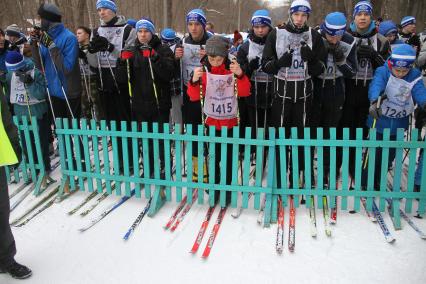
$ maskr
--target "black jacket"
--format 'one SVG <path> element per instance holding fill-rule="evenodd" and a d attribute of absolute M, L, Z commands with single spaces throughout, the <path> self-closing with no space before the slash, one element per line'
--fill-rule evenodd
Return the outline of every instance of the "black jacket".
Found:
<path fill-rule="evenodd" d="M 255 82 L 251 79 L 251 93 L 249 97 L 243 98 L 238 98 L 241 100 L 245 100 L 247 104 L 255 107 L 257 103 L 257 108 L 261 108 L 264 109 L 270 107 L 271 103 L 271 96 L 273 92 L 273 82 L 265 83 L 267 82 Z M 237 56 L 237 61 L 245 74 L 250 78 L 255 70 L 250 66 L 248 58 L 250 43 L 247 39 L 241 46 L 238 51 Z M 249 31 L 248 39 L 255 43 L 260 45 L 264 45 L 268 36 L 261 38 L 254 34 L 253 30 Z M 261 58 L 258 63 L 261 64 Z"/>
<path fill-rule="evenodd" d="M 313 59 L 308 62 L 308 73 L 312 76 L 317 76 L 323 72 L 325 59 L 327 54 L 321 35 L 315 30 L 311 28 L 312 42 L 312 50 L 315 55 Z M 277 61 L 278 61 L 276 49 L 276 29 L 273 29 L 269 34 L 266 40 L 265 47 L 263 52 L 262 65 L 263 70 L 267 73 L 276 75 L 280 68 L 277 67 Z M 303 98 L 310 95 L 312 92 L 312 84 L 311 80 L 307 80 L 306 93 L 305 95 L 304 81 L 288 81 L 287 84 L 286 97 L 291 98 L 295 100 Z M 294 30 L 291 26 L 286 25 L 278 27 L 278 29 L 285 29 L 292 33 L 300 33 L 308 31 L 308 27 L 298 31 Z M 282 95 L 284 92 L 284 83 L 282 80 L 278 80 L 278 93 Z"/>
<path fill-rule="evenodd" d="M 167 110 L 171 108 L 170 86 L 170 82 L 174 74 L 174 62 L 173 53 L 167 45 L 163 45 L 158 37 L 155 34 L 147 46 L 143 47 L 137 39 L 134 47 L 132 47 L 134 57 L 130 61 L 130 79 L 133 96 L 132 107 L 134 111 L 154 112 L 160 110 Z M 155 93 L 148 56 L 151 51 L 151 60 L 155 85 L 157 92 L 157 100 Z M 156 104 L 158 99 L 159 106 Z"/>

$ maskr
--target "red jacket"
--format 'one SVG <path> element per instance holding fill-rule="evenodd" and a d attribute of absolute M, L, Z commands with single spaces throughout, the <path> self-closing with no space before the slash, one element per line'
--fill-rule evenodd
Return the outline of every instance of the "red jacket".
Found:
<path fill-rule="evenodd" d="M 221 130 L 222 126 L 226 126 L 227 128 L 231 128 L 238 125 L 238 118 L 226 119 L 218 119 L 207 117 L 205 123 L 206 125 L 211 126 L 215 126 L 217 130 Z M 250 91 L 251 85 L 249 78 L 244 74 L 237 78 L 237 88 L 239 97 L 246 97 L 250 95 Z M 190 100 L 195 102 L 200 100 L 200 81 L 194 83 L 191 79 L 188 85 L 187 93 L 190 98 Z M 225 64 L 220 65 L 222 66 L 216 67 L 211 67 L 210 74 L 223 75 L 231 74 L 231 71 L 225 68 Z M 204 73 L 202 77 L 203 95 L 205 94 L 206 88 L 206 73 Z"/>

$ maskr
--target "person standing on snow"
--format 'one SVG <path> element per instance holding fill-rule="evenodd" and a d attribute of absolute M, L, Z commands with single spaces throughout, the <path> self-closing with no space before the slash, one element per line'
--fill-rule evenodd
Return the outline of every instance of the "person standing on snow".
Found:
<path fill-rule="evenodd" d="M 249 31 L 248 40 L 242 44 L 238 51 L 237 60 L 246 76 L 250 78 L 251 86 L 251 95 L 247 97 L 243 97 L 238 100 L 245 102 L 238 107 L 245 106 L 248 118 L 247 126 L 250 126 L 252 130 L 252 137 L 256 137 L 257 133 L 257 128 L 268 128 L 270 124 L 271 111 L 273 87 L 273 76 L 264 72 L 261 67 L 262 57 L 266 39 L 272 29 L 272 21 L 268 10 L 258 10 L 253 13 L 251 20 L 252 29 Z M 241 135 L 244 135 L 245 131 L 243 127 L 243 123 L 240 119 Z M 241 107 L 240 114 L 241 116 Z"/>
<path fill-rule="evenodd" d="M 163 124 L 169 122 L 171 104 L 170 89 L 170 82 L 173 76 L 174 64 L 174 60 L 172 51 L 167 45 L 163 45 L 160 39 L 155 33 L 155 27 L 152 21 L 148 18 L 143 18 L 136 23 L 137 38 L 132 46 L 123 50 L 121 63 L 128 64 L 122 59 L 128 59 L 130 71 L 130 82 L 133 95 L 132 100 L 132 120 L 139 122 L 148 122 L 148 131 L 152 131 L 152 127 L 153 123 L 159 123 L 159 132 L 163 132 Z M 151 173 L 154 173 L 154 167 L 153 144 L 150 138 L 150 165 Z M 162 175 L 164 175 L 164 153 L 162 143 L 160 143 L 160 162 Z"/>
<path fill-rule="evenodd" d="M 349 127 L 350 135 L 350 139 L 356 139 L 356 128 L 363 128 L 363 138 L 367 137 L 367 130 L 365 123 L 367 117 L 370 104 L 368 97 L 368 88 L 374 74 L 374 70 L 383 65 L 390 52 L 390 45 L 386 38 L 377 33 L 376 27 L 372 17 L 373 7 L 369 1 L 360 1 L 355 5 L 353 15 L 354 19 L 349 28 L 348 32 L 355 38 L 356 42 L 357 62 L 358 66 L 356 75 L 349 79 L 345 79 L 345 102 L 342 113 L 340 128 Z M 351 177 L 355 179 L 355 148 L 350 148 L 349 155 L 349 172 Z M 341 155 L 338 155 L 338 166 L 341 162 Z M 340 138 L 343 133 L 339 133 Z"/>
<path fill-rule="evenodd" d="M 0 175 L 0 273 L 7 273 L 17 279 L 26 279 L 32 275 L 32 271 L 27 267 L 16 262 L 14 258 L 16 254 L 16 246 L 9 222 L 10 210 L 8 185 L 6 179 L 5 166 L 11 166 L 18 165 L 21 160 L 21 151 L 17 129 L 13 122 L 12 117 L 9 111 L 5 96 L 0 88 Z"/>
<path fill-rule="evenodd" d="M 367 122 L 367 127 L 371 128 L 375 126 L 377 131 L 376 140 L 383 140 L 383 129 L 390 129 L 390 140 L 395 141 L 396 139 L 397 129 L 402 128 L 406 130 L 410 127 L 409 122 L 409 116 L 414 113 L 415 102 L 424 112 L 426 109 L 426 89 L 423 83 L 421 73 L 414 65 L 416 58 L 416 50 L 407 44 L 401 44 L 394 47 L 391 55 L 384 65 L 378 68 L 370 85 L 368 94 L 371 104 L 369 108 L 369 114 Z M 375 189 L 379 190 L 380 177 L 381 171 L 381 149 L 377 149 L 375 160 Z M 395 148 L 389 150 L 389 156 L 387 168 L 390 168 L 395 157 Z M 367 175 L 365 170 L 363 176 Z M 379 106 L 379 97 L 381 97 L 380 102 Z"/>
<path fill-rule="evenodd" d="M 324 71 L 324 64 L 320 61 L 326 59 L 326 50 L 320 34 L 307 25 L 307 21 L 311 12 L 311 7 L 309 2 L 305 0 L 297 0 L 292 2 L 289 11 L 289 18 L 286 25 L 272 30 L 268 36 L 264 48 L 262 60 L 262 69 L 267 73 L 275 75 L 275 82 L 274 86 L 275 96 L 273 100 L 271 115 L 271 123 L 273 127 L 286 127 L 287 132 L 285 137 L 289 136 L 291 127 L 298 127 L 298 138 L 303 138 L 303 128 L 310 125 L 313 87 L 311 76 L 318 76 Z M 299 171 L 304 171 L 304 154 L 299 152 Z M 292 162 L 287 158 L 287 165 L 284 165 L 285 169 L 290 165 L 290 171 L 292 174 Z M 277 154 L 277 172 L 281 173 L 279 156 Z M 281 186 L 280 174 L 277 175 L 278 186 Z"/>
<path fill-rule="evenodd" d="M 207 40 L 209 37 L 205 29 L 206 23 L 206 17 L 204 13 L 201 9 L 194 9 L 189 12 L 186 17 L 186 23 L 189 35 L 183 39 L 183 46 L 175 48 L 175 59 L 180 61 L 182 65 L 183 93 L 183 104 L 182 108 L 183 122 L 185 125 L 190 124 L 192 125 L 192 134 L 197 135 L 198 131 L 197 126 L 202 123 L 201 116 L 202 111 L 200 101 L 191 101 L 187 95 L 188 83 L 192 76 L 194 69 L 201 66 L 200 60 L 204 57 L 206 53 L 204 48 Z M 198 155 L 197 144 L 193 143 L 192 147 L 193 173 L 193 180 L 198 182 Z M 206 183 L 207 181 L 207 165 L 203 165 L 205 175 L 203 178 Z"/>
<path fill-rule="evenodd" d="M 232 137 L 232 128 L 238 125 L 238 117 L 237 119 L 238 108 L 237 97 L 247 97 L 250 93 L 250 81 L 239 65 L 236 60 L 230 61 L 228 58 L 229 46 L 228 41 L 225 37 L 214 35 L 206 42 L 206 51 L 207 55 L 203 60 L 203 67 L 196 67 L 188 86 L 188 96 L 193 101 L 197 101 L 204 100 L 203 107 L 203 112 L 205 116 L 205 125 L 210 132 L 210 126 L 215 126 L 215 137 L 221 136 L 222 127 L 226 127 L 228 137 Z M 226 184 L 230 185 L 232 180 L 232 144 L 227 144 L 227 156 L 225 161 L 220 161 L 221 153 L 221 144 L 215 143 L 215 184 L 220 183 L 220 178 L 222 170 L 226 172 Z M 231 200 L 231 192 L 228 190 L 226 198 L 227 205 Z M 215 201 L 219 201 L 219 194 L 216 192 Z"/>
<path fill-rule="evenodd" d="M 314 87 L 314 92 L 311 125 L 312 129 L 312 137 L 316 137 L 317 134 L 316 127 L 323 127 L 323 139 L 329 139 L 330 135 L 330 128 L 337 128 L 341 119 L 343 106 L 345 101 L 345 78 L 350 78 L 354 76 L 356 72 L 356 55 L 355 40 L 350 34 L 346 32 L 346 18 L 342 12 L 335 12 L 327 15 L 319 30 L 327 50 L 327 57 L 324 70 L 321 75 L 313 77 Z M 324 151 L 323 175 L 324 179 L 324 184 L 329 184 L 328 178 L 330 161 L 330 155 L 329 148 L 325 148 Z M 336 169 L 338 174 L 340 169 Z"/>
<path fill-rule="evenodd" d="M 401 28 L 399 34 L 399 39 L 403 41 L 403 42 L 411 45 L 416 51 L 417 57 L 421 49 L 421 43 L 420 38 L 416 33 L 416 21 L 415 17 L 411 16 L 406 16 L 402 18 L 400 25 Z"/>

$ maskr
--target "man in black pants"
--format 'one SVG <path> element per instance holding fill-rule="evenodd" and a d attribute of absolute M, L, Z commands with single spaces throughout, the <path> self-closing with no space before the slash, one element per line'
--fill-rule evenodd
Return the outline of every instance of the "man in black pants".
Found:
<path fill-rule="evenodd" d="M 32 273 L 32 271 L 26 267 L 16 262 L 14 259 L 16 252 L 16 248 L 14 238 L 9 223 L 10 208 L 8 190 L 4 166 L 8 165 L 17 164 L 21 159 L 21 152 L 17 130 L 13 123 L 6 101 L 1 89 L 0 90 L 0 112 L 1 116 L 0 127 L 0 273 L 8 273 L 13 277 L 19 279 L 24 279 L 30 277 Z"/>

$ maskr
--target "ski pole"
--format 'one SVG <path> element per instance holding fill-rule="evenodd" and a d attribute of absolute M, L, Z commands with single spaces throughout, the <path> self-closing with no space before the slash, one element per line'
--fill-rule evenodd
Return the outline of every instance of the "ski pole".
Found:
<path fill-rule="evenodd" d="M 87 82 L 86 73 L 84 67 L 84 63 L 82 59 L 79 59 L 82 73 L 84 82 L 85 90 L 86 88 L 86 93 L 90 108 L 93 109 L 93 103 L 91 101 L 91 92 Z M 92 114 L 93 118 L 94 118 L 94 112 L 92 111 L 91 110 Z"/>

